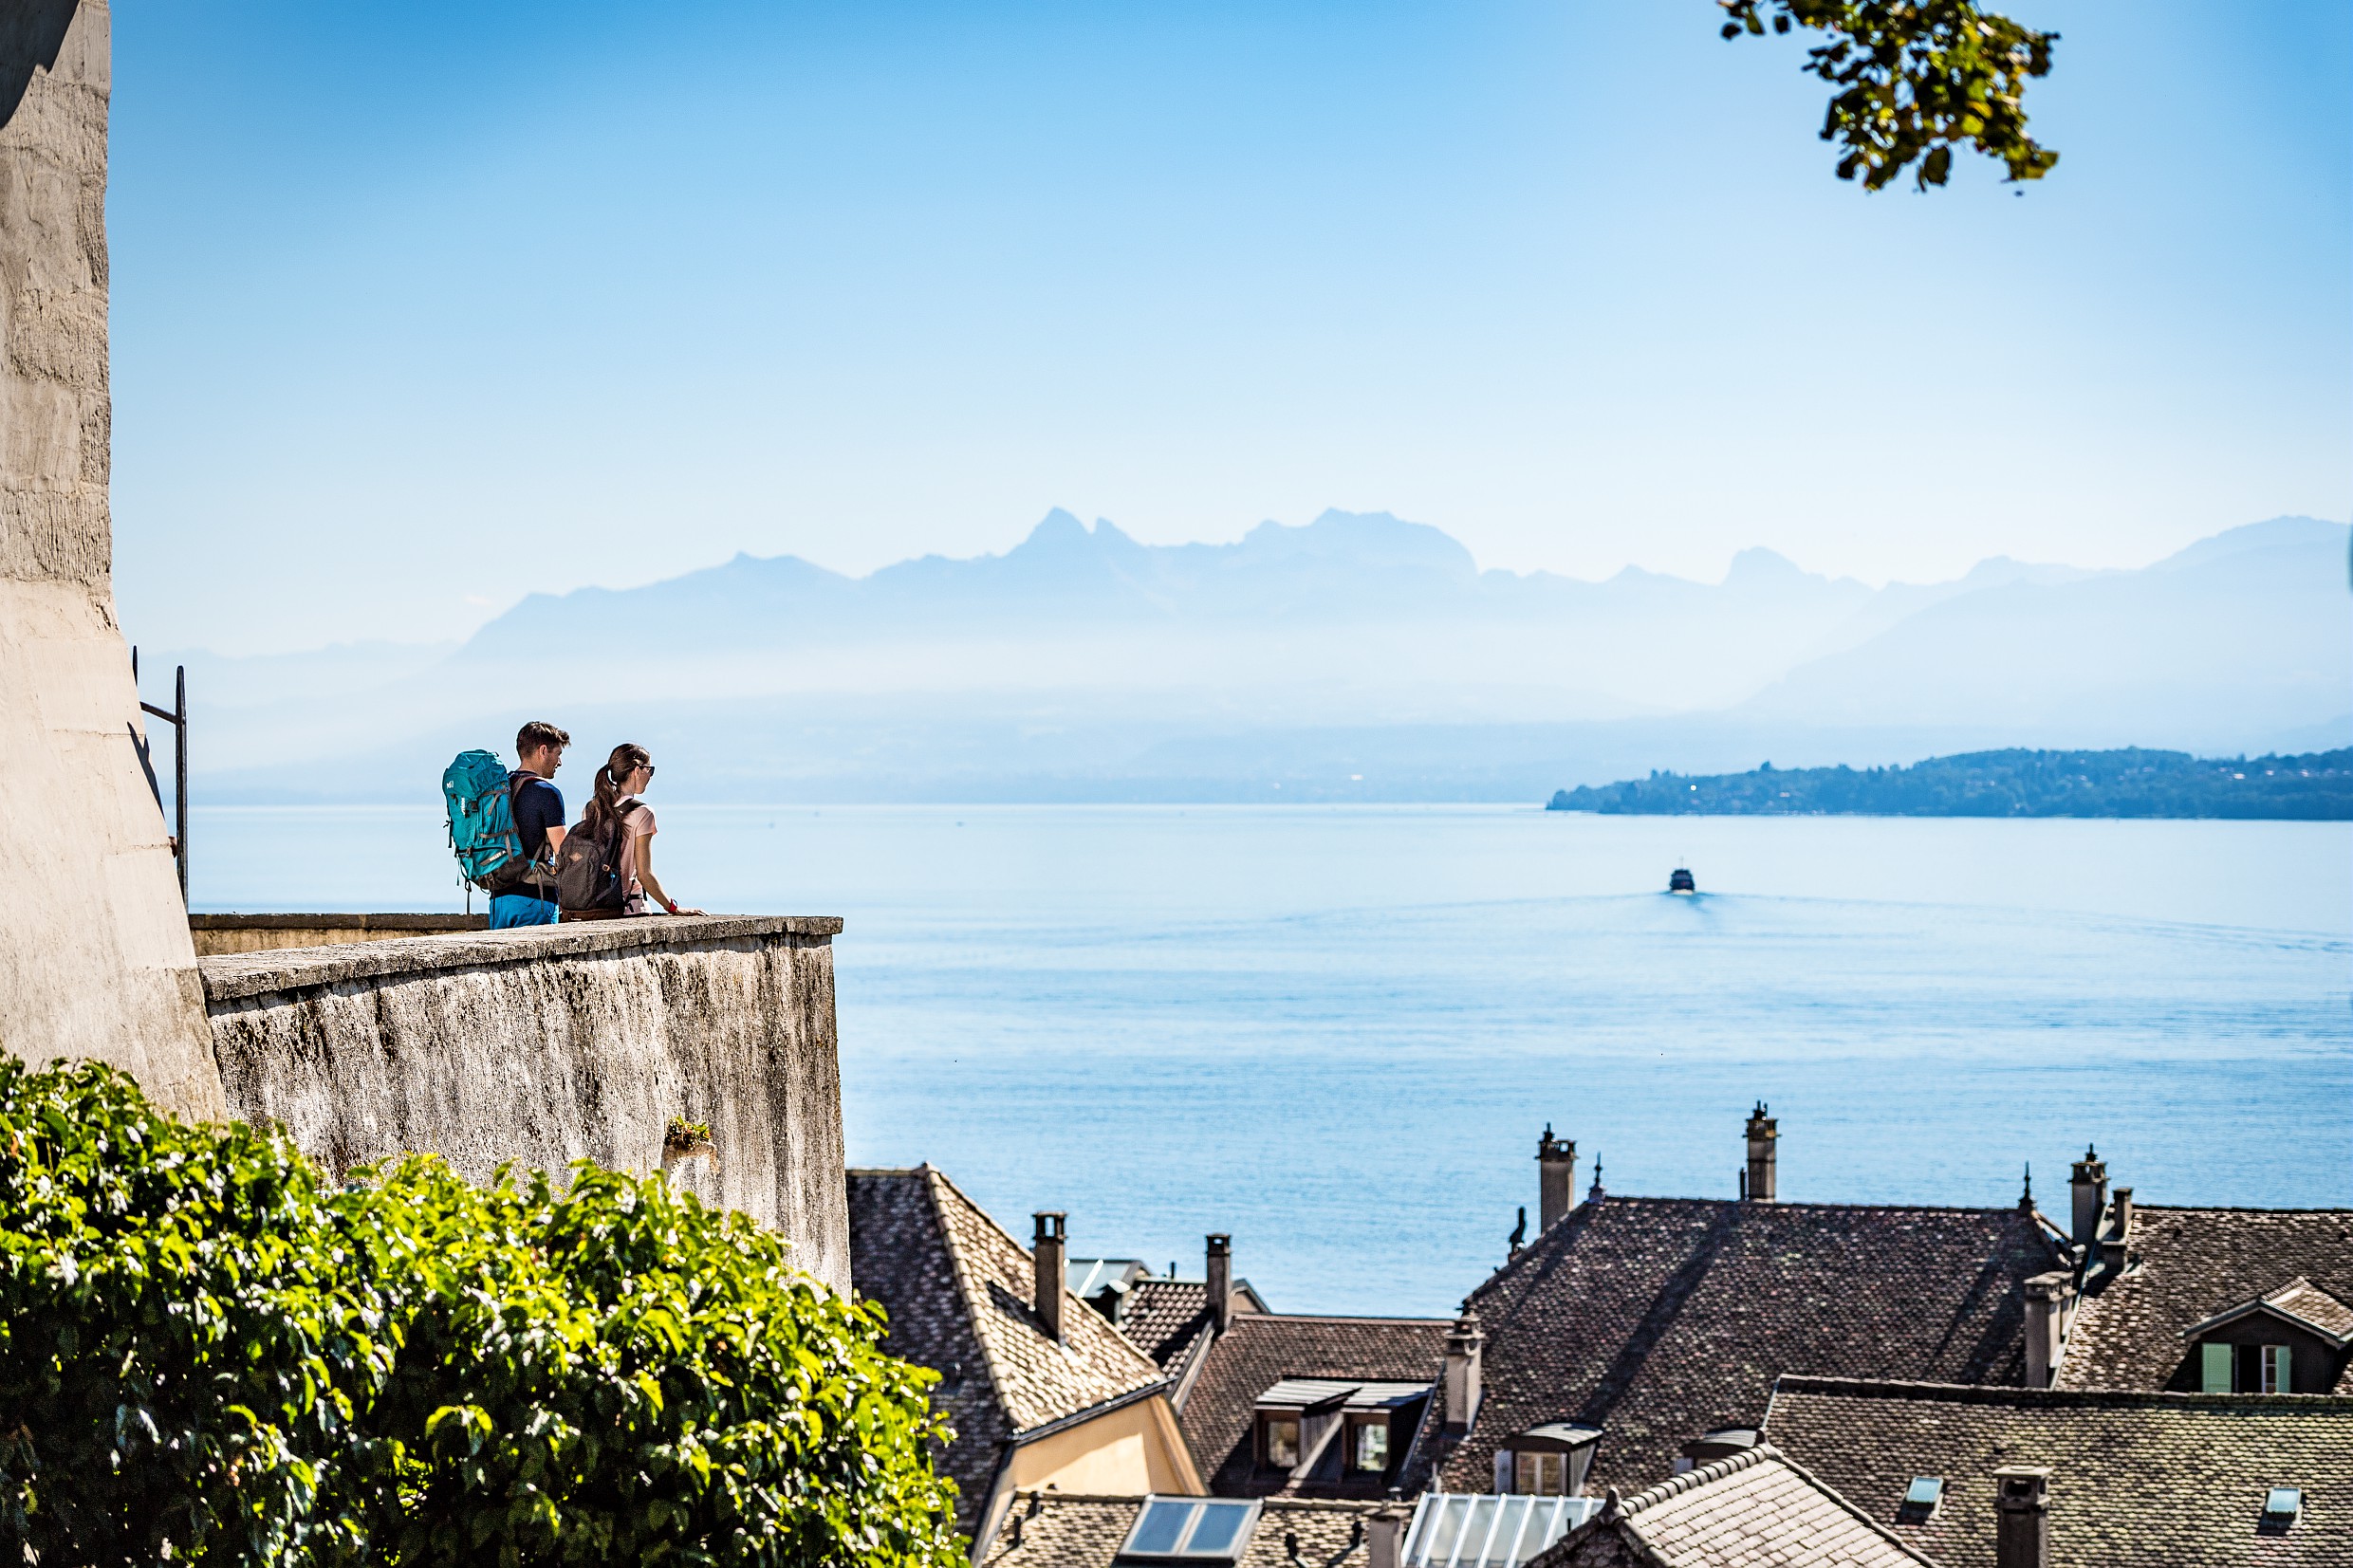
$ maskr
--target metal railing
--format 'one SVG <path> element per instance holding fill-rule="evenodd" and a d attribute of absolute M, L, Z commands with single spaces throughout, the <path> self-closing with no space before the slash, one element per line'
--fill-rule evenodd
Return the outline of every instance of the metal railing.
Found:
<path fill-rule="evenodd" d="M 188 717 L 185 665 L 176 667 L 175 706 L 169 710 L 140 700 L 141 710 L 175 726 L 175 825 L 173 850 L 184 907 L 188 903 L 189 863 Z M 151 760 L 142 749 L 142 759 L 160 811 L 162 807 L 159 784 L 156 781 Z M 131 649 L 135 689 L 139 678 L 139 653 L 135 646 Z"/>

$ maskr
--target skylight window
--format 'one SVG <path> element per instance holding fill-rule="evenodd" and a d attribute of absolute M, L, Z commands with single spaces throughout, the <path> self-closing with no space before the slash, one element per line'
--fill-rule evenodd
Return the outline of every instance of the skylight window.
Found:
<path fill-rule="evenodd" d="M 1940 1477 L 1916 1477 L 1911 1480 L 1903 1500 L 1904 1506 L 1924 1511 L 1933 1510 L 1939 1503 L 1944 1485 L 1944 1479 Z"/>
<path fill-rule="evenodd" d="M 1418 1501 L 1404 1551 L 1405 1568 L 1520 1568 L 1602 1508 L 1602 1500 L 1587 1498 L 1429 1493 Z"/>
<path fill-rule="evenodd" d="M 2268 1490 L 2263 1515 L 2265 1522 L 2282 1526 L 2292 1524 L 2300 1516 L 2302 1502 L 2301 1488 L 2291 1487 L 2272 1487 Z"/>
<path fill-rule="evenodd" d="M 1148 1499 L 1119 1555 L 1124 1559 L 1166 1561 L 1232 1562 L 1247 1548 L 1260 1506 L 1254 1502 L 1155 1497 Z"/>

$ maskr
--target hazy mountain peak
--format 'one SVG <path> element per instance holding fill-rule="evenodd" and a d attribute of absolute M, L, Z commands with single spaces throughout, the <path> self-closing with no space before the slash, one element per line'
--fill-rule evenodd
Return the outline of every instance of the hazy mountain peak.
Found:
<path fill-rule="evenodd" d="M 1437 527 L 1401 520 L 1387 512 L 1356 513 L 1329 507 L 1308 525 L 1293 526 L 1268 520 L 1251 530 L 1239 545 L 1245 557 L 1265 561 L 1326 560 L 1373 568 L 1412 567 L 1450 576 L 1476 577 L 1476 563 L 1467 548 Z"/>
<path fill-rule="evenodd" d="M 1733 556 L 1722 583 L 1728 587 L 1751 587 L 1787 585 L 1809 579 L 1820 581 L 1828 580 L 1806 572 L 1786 557 L 1769 548 L 1757 546 L 1742 550 Z"/>
<path fill-rule="evenodd" d="M 2156 563 L 2153 569 L 2167 570 L 2201 564 L 2246 551 L 2284 547 L 2325 547 L 2345 555 L 2353 531 L 2347 525 L 2299 515 L 2286 515 L 2237 526 L 2194 544 Z"/>
<path fill-rule="evenodd" d="M 1084 546 L 1092 541 L 1087 527 L 1072 513 L 1059 507 L 1050 509 L 1010 554 L 1030 549 L 1062 550 Z"/>

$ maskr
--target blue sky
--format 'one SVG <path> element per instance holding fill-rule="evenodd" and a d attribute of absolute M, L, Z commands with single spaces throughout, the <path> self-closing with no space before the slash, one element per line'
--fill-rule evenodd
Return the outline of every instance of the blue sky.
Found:
<path fill-rule="evenodd" d="M 749 550 L 861 571 L 914 553 L 1002 550 L 1057 504 L 1157 542 L 1235 537 L 1258 520 L 1380 507 L 1448 528 L 1490 565 L 1600 576 L 1629 563 L 1713 579 L 1747 544 L 1867 579 L 1950 577 L 1985 555 L 2133 565 L 2227 526 L 2291 510 L 2344 518 L 2353 471 L 2353 7 L 2020 2 L 2011 13 L 2063 32 L 2056 71 L 2029 101 L 2061 168 L 2018 196 L 1977 159 L 1942 194 L 1869 195 L 1836 180 L 1795 42 L 1717 40 L 1710 3 L 1134 5 L 147 4 L 117 7 L 111 221 L 118 595 L 135 639 L 238 652 L 459 636 L 528 590 L 652 581 Z"/>

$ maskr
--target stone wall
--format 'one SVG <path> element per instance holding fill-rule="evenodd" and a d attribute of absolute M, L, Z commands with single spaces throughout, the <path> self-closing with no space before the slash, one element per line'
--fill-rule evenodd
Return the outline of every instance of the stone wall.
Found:
<path fill-rule="evenodd" d="M 0 746 L 7 804 L 0 857 L 0 1048 L 30 1060 L 94 1056 L 128 1070 L 162 1106 L 197 1117 L 223 1114 L 221 1088 L 207 1045 L 203 999 L 163 820 L 143 758 L 144 728 L 111 595 L 105 194 L 110 37 L 106 0 L 9 0 L 0 7 Z"/>
<path fill-rule="evenodd" d="M 489 925 L 489 914 L 401 913 L 232 913 L 192 914 L 187 918 L 198 957 L 405 938 L 418 935 L 485 931 Z"/>
<path fill-rule="evenodd" d="M 846 1292 L 850 1278 L 830 938 L 842 925 L 832 918 L 706 916 L 645 918 L 240 954 L 202 960 L 213 1046 L 232 1114 L 284 1124 L 306 1152 L 336 1171 L 403 1150 L 440 1152 L 469 1179 L 486 1180 L 503 1160 L 559 1171 L 576 1157 L 642 1172 L 662 1169 L 666 1123 L 673 1115 L 711 1124 L 716 1158 L 683 1161 L 676 1178 L 706 1199 L 740 1209 L 794 1240 L 809 1271 Z"/>

